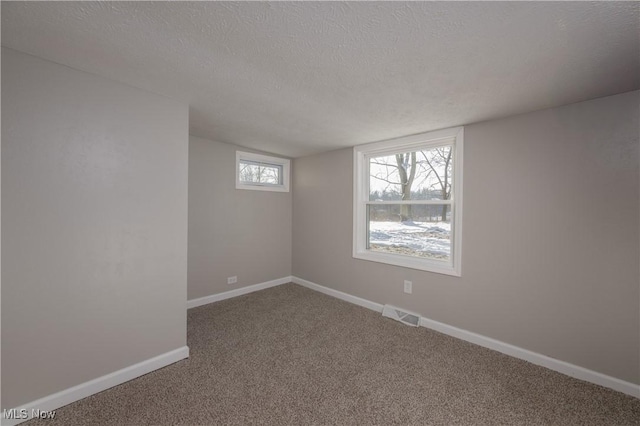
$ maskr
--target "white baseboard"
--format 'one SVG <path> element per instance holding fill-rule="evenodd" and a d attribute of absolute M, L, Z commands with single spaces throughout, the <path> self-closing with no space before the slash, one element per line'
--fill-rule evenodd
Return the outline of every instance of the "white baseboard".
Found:
<path fill-rule="evenodd" d="M 15 425 L 21 423 L 30 419 L 34 410 L 49 412 L 79 400 L 141 376 L 148 373 L 189 357 L 189 349 L 186 345 L 175 350 L 160 355 L 92 380 L 56 393 L 23 405 L 12 410 L 3 410 L 2 425 Z M 4 414 L 9 411 L 25 414 L 25 418 L 15 419 L 5 419 Z"/>
<path fill-rule="evenodd" d="M 497 340 L 466 330 L 423 317 L 421 317 L 420 325 L 427 328 L 482 346 L 550 369 L 575 378 L 610 388 L 635 397 L 640 398 L 640 385 L 638 385 L 591 370 L 553 358 Z"/>
<path fill-rule="evenodd" d="M 285 277 L 265 282 L 236 289 L 220 293 L 199 298 L 193 299 L 187 301 L 187 309 L 189 309 L 200 306 L 235 297 L 257 291 L 276 286 L 292 282 L 292 277 L 290 276 Z"/>
<path fill-rule="evenodd" d="M 374 302 L 355 296 L 333 289 L 321 285 L 293 276 L 292 278 L 292 282 L 305 287 L 337 298 L 381 313 L 384 305 Z"/>
<path fill-rule="evenodd" d="M 466 330 L 423 317 L 420 318 L 420 325 L 433 330 L 512 356 L 575 378 L 615 390 L 640 399 L 640 385 L 629 382 L 553 358 L 491 338 Z M 293 276 L 291 281 L 308 288 L 378 312 L 382 311 L 383 305 L 342 292 Z"/>

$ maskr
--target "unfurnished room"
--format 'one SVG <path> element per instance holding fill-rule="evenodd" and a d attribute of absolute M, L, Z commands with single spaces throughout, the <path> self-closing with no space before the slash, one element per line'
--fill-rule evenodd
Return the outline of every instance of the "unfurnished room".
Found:
<path fill-rule="evenodd" d="M 640 2 L 37 2 L 1 1 L 1 425 L 640 425 Z"/>

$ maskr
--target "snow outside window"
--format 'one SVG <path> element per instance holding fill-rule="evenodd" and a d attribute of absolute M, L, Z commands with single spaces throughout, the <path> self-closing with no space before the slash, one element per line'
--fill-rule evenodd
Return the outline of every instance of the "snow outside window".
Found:
<path fill-rule="evenodd" d="M 290 160 L 282 158 L 274 157 L 246 152 L 236 151 L 236 189 L 242 189 L 272 191 L 289 192 L 289 178 Z"/>
<path fill-rule="evenodd" d="M 462 174 L 463 128 L 459 127 L 354 147 L 354 226 L 353 257 L 362 259 L 457 276 L 461 275 Z"/>

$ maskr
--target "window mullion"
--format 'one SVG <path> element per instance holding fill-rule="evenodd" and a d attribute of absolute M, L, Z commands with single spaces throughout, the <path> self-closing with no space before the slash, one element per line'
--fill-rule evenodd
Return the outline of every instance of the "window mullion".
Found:
<path fill-rule="evenodd" d="M 366 201 L 367 204 L 374 205 L 453 205 L 455 200 L 388 200 L 390 201 L 384 200 L 386 201 Z"/>

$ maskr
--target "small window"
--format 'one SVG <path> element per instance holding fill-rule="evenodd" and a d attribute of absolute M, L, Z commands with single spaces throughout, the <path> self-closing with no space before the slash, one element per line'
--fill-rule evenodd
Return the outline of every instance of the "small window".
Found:
<path fill-rule="evenodd" d="M 354 229 L 353 256 L 356 258 L 457 276 L 461 275 L 462 176 L 463 128 L 455 128 L 354 147 Z"/>
<path fill-rule="evenodd" d="M 236 153 L 236 189 L 242 189 L 272 191 L 289 192 L 289 176 L 290 160 L 282 158 L 238 151 Z"/>

